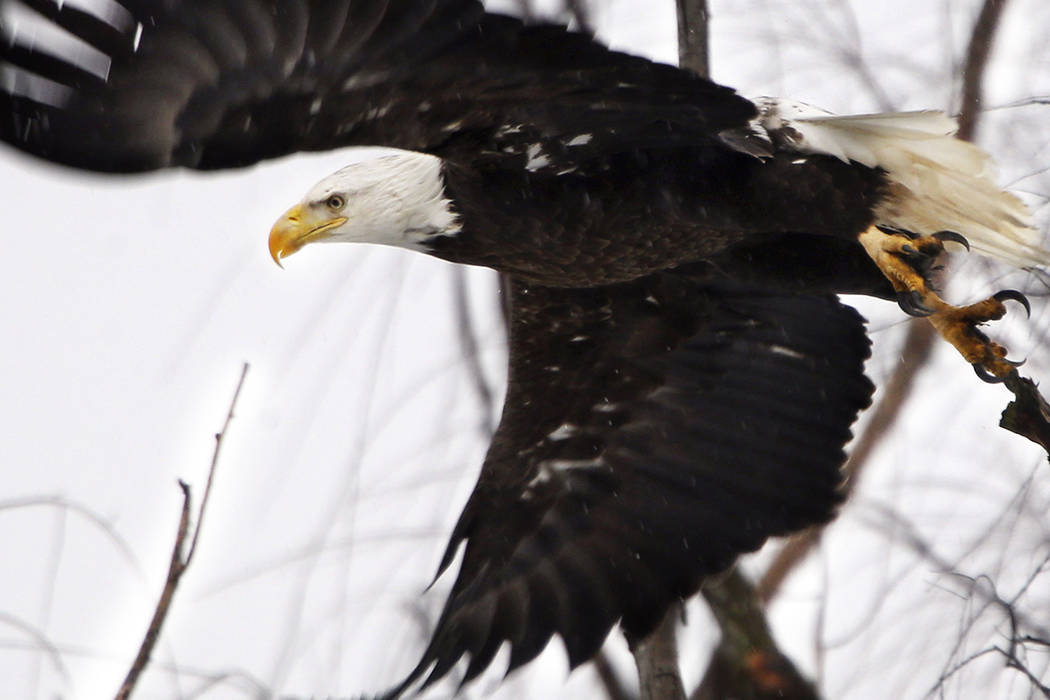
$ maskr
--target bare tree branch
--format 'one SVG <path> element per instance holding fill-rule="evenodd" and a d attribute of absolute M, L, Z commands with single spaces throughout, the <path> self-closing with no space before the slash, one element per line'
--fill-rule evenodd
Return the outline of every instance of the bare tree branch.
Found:
<path fill-rule="evenodd" d="M 168 573 L 163 590 L 136 657 L 118 691 L 115 696 L 116 700 L 127 700 L 133 692 L 139 678 L 148 664 L 171 604 L 176 589 L 182 574 L 185 569 L 182 552 L 189 529 L 191 499 L 189 486 L 180 480 L 179 486 L 183 493 L 183 503 L 176 538 L 169 565 Z"/>
<path fill-rule="evenodd" d="M 234 414 L 235 407 L 245 380 L 250 365 L 244 363 L 222 430 L 215 435 L 216 442 L 204 492 L 198 512 L 196 526 L 190 536 L 191 493 L 189 485 L 182 481 L 178 482 L 183 494 L 183 501 L 178 527 L 167 576 L 161 595 L 136 657 L 115 696 L 115 700 L 129 700 L 142 673 L 148 664 L 168 613 L 176 590 L 195 553 L 223 441 Z M 190 535 L 189 551 L 183 557 L 183 551 Z"/>
<path fill-rule="evenodd" d="M 709 16 L 706 0 L 676 0 L 679 55 L 679 66 L 704 77 L 709 77 L 710 73 L 708 20 Z"/>
<path fill-rule="evenodd" d="M 226 433 L 233 418 L 235 408 L 249 369 L 249 363 L 244 363 L 228 412 L 221 430 L 215 436 L 216 443 L 208 473 L 204 492 L 198 514 L 197 520 L 189 550 L 182 565 L 183 570 L 190 564 L 195 553 L 202 526 L 207 504 L 209 500 L 219 457 Z"/>
<path fill-rule="evenodd" d="M 779 650 L 772 636 L 762 605 L 752 584 L 735 568 L 720 579 L 707 583 L 701 591 L 718 621 L 721 632 L 721 639 L 702 681 L 689 700 L 720 700 L 724 698 L 737 698 L 755 700 L 774 699 L 815 700 L 820 697 L 815 687 L 801 675 L 789 658 Z"/>
<path fill-rule="evenodd" d="M 649 635 L 641 640 L 628 640 L 638 668 L 640 693 L 641 700 L 685 700 L 685 693 L 679 670 L 676 636 L 676 618 L 680 615 L 681 607 L 677 604 L 670 607 L 658 627 Z"/>
<path fill-rule="evenodd" d="M 1002 13 L 1008 0 L 985 0 L 973 27 L 962 71 L 962 84 L 960 109 L 958 118 L 959 126 L 958 137 L 965 140 L 974 140 L 981 111 L 984 74 Z"/>

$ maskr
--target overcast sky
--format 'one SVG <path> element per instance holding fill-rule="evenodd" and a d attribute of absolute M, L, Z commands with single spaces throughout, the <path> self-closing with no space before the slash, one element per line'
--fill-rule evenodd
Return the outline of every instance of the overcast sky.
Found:
<path fill-rule="evenodd" d="M 0 153 L 5 248 L 0 287 L 0 427 L 0 561 L 0 695 L 31 698 L 111 696 L 133 657 L 164 579 L 181 503 L 177 478 L 192 484 L 196 503 L 243 362 L 252 366 L 225 445 L 199 551 L 179 593 L 141 697 L 175 697 L 242 698 L 265 692 L 326 695 L 376 691 L 392 683 L 414 663 L 448 580 L 421 596 L 480 466 L 484 422 L 454 325 L 452 266 L 420 255 L 375 247 L 311 246 L 278 270 L 265 249 L 269 227 L 311 184 L 362 153 L 297 157 L 228 174 L 171 173 L 122 179 L 90 176 L 43 164 L 4 148 Z M 1007 392 L 980 384 L 960 359 L 943 352 L 918 389 L 927 394 L 866 480 L 861 506 L 846 513 L 827 545 L 772 609 L 779 636 L 809 673 L 823 672 L 831 697 L 885 697 L 887 686 L 919 698 L 953 656 L 948 649 L 969 606 L 952 583 L 885 534 L 884 505 L 896 505 L 953 553 L 993 520 L 1028 476 L 1035 483 L 1023 513 L 1047 513 L 1049 476 L 1037 449 L 995 427 Z M 855 22 L 834 2 L 713 0 L 713 75 L 747 94 L 787 94 L 840 112 L 876 110 L 886 98 L 898 109 L 951 107 L 950 66 L 957 60 L 976 1 L 854 2 Z M 1015 0 L 989 79 L 992 105 L 1050 93 L 1049 7 L 1038 0 Z M 1040 204 L 1049 187 L 1035 164 L 1050 164 L 1046 106 L 992 111 L 981 136 L 1002 155 L 1004 177 Z M 671 61 L 676 54 L 672 1 L 619 0 L 599 6 L 598 29 L 616 46 Z M 556 643 L 541 660 L 497 689 L 498 669 L 471 688 L 467 697 L 581 697 L 594 682 L 587 669 L 566 678 L 564 656 Z M 483 364 L 491 381 L 502 382 L 504 348 L 491 273 L 473 269 L 467 276 Z M 1046 529 L 1035 516 L 1019 515 L 997 559 L 965 564 L 996 566 L 1009 587 L 1045 552 Z M 903 316 L 887 303 L 868 302 L 877 352 L 869 371 L 880 378 L 893 368 Z M 1050 364 L 1034 340 L 1050 319 L 1047 299 L 1033 296 L 1034 324 L 1006 326 L 1035 377 L 1050 378 Z M 692 679 L 712 633 L 701 609 L 693 605 L 685 658 Z M 858 43 L 881 88 L 844 67 L 832 47 Z M 1008 694 L 1025 688 L 1001 682 L 1001 663 L 978 670 L 976 679 Z M 937 638 L 894 633 L 894 625 L 946 626 Z M 815 636 L 835 643 L 822 670 L 812 649 Z M 814 629 L 814 605 L 823 599 L 827 612 L 820 635 Z M 989 292 L 988 282 L 955 287 L 963 296 Z M 611 649 L 618 661 L 627 657 L 618 638 Z"/>

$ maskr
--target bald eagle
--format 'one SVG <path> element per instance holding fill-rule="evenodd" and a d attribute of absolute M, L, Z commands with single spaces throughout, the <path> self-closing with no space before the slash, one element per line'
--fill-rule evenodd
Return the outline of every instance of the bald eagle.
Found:
<path fill-rule="evenodd" d="M 862 319 L 835 296 L 846 291 L 896 299 L 908 314 L 927 317 L 987 381 L 998 381 L 1015 371 L 1004 350 L 976 328 L 1005 314 L 1004 301 L 1028 302 L 1012 289 L 965 307 L 950 306 L 934 291 L 929 278 L 946 244 L 964 246 L 1024 268 L 1049 264 L 1022 203 L 993 184 L 986 154 L 954 138 L 955 122 L 937 111 L 838 117 L 786 99 L 749 100 L 687 72 L 609 50 L 582 33 L 486 13 L 477 0 L 167 0 L 121 0 L 96 9 L 44 0 L 0 0 L 0 137 L 11 146 L 57 163 L 102 172 L 130 173 L 173 167 L 216 169 L 239 167 L 294 152 L 373 144 L 400 149 L 392 155 L 350 166 L 322 180 L 278 220 L 269 235 L 270 254 L 278 262 L 310 243 L 350 241 L 400 246 L 462 264 L 487 266 L 506 274 L 510 313 L 509 386 L 500 422 L 471 495 L 441 557 L 438 576 L 464 551 L 452 590 L 420 661 L 390 696 L 443 677 L 466 655 L 465 683 L 486 668 L 502 645 L 509 644 L 511 669 L 530 661 L 558 634 L 574 667 L 592 656 L 616 623 L 636 639 L 650 632 L 673 601 L 695 593 L 701 581 L 772 537 L 831 519 L 839 502 L 840 468 L 853 421 L 870 400 L 872 386 L 862 372 L 869 346 Z"/>

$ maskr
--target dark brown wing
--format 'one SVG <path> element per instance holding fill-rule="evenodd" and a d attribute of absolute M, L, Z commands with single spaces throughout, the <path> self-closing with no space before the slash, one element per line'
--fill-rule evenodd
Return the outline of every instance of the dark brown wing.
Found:
<path fill-rule="evenodd" d="M 446 674 L 465 653 L 470 659 L 465 681 L 484 670 L 504 641 L 509 642 L 511 670 L 537 656 L 555 632 L 563 638 L 572 667 L 592 657 L 618 619 L 632 635 L 644 635 L 656 625 L 671 601 L 695 593 L 703 576 L 724 569 L 741 553 L 756 550 L 767 538 L 831 519 L 839 499 L 840 469 L 853 420 L 869 402 L 872 386 L 862 373 L 869 346 L 860 316 L 829 295 L 784 295 L 731 286 L 670 272 L 618 286 L 572 291 L 516 284 L 512 293 L 509 389 L 501 421 L 475 489 L 453 533 L 440 569 L 447 567 L 462 543 L 467 544 L 460 572 L 423 658 L 394 696 L 428 672 L 427 683 Z"/>
<path fill-rule="evenodd" d="M 341 128 L 351 129 L 375 107 L 363 99 L 350 110 L 344 108 L 334 119 L 323 113 L 324 101 L 348 80 L 375 81 L 408 45 L 417 60 L 424 60 L 461 36 L 483 14 L 478 0 L 319 0 L 312 2 L 289 0 L 122 0 L 120 11 L 105 20 L 74 5 L 40 0 L 26 0 L 26 5 L 91 48 L 39 38 L 27 21 L 5 28 L 0 55 L 5 69 L 2 134 L 4 140 L 47 159 L 89 169 L 120 172 L 146 170 L 173 165 L 231 167 L 314 146 Z M 2 1 L 8 18 L 16 2 Z"/>
<path fill-rule="evenodd" d="M 747 123 L 755 106 L 728 90 L 670 67 L 610 51 L 588 37 L 551 25 L 526 26 L 517 20 L 484 13 L 478 0 L 120 0 L 105 20 L 71 3 L 23 0 L 46 23 L 77 39 L 62 41 L 33 29 L 19 0 L 0 2 L 0 139 L 54 162 L 100 171 L 129 172 L 172 166 L 227 169 L 300 150 L 325 150 L 347 145 L 390 146 L 431 152 L 499 156 L 526 164 L 529 145 L 543 151 L 554 167 L 612 150 L 698 142 Z"/>

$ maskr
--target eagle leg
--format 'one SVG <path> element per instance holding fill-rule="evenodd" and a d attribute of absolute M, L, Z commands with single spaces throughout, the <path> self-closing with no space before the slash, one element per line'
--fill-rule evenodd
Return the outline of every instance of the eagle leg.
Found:
<path fill-rule="evenodd" d="M 967 306 L 957 307 L 947 303 L 933 289 L 929 281 L 930 273 L 937 269 L 937 260 L 943 251 L 943 242 L 949 240 L 968 246 L 964 238 L 952 231 L 923 235 L 873 225 L 858 237 L 868 254 L 895 288 L 901 308 L 910 315 L 926 317 L 943 338 L 954 346 L 973 367 L 980 378 L 989 382 L 1003 382 L 1021 363 L 1006 359 L 1007 350 L 991 339 L 977 327 L 987 322 L 1001 319 L 1006 313 L 1005 300 L 1017 301 L 1029 312 L 1029 303 L 1024 295 L 1014 290 L 1001 291 L 984 300 Z"/>

